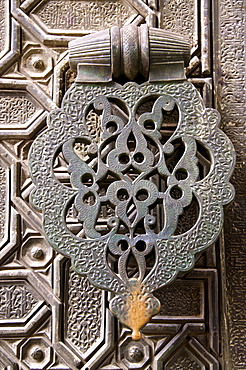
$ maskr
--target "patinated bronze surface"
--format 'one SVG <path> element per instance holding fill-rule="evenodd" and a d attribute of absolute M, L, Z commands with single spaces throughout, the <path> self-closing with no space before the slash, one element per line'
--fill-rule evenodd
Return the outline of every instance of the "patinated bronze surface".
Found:
<path fill-rule="evenodd" d="M 43 226 L 47 239 L 56 250 L 71 258 L 73 266 L 78 273 L 87 275 L 94 286 L 114 292 L 115 296 L 110 302 L 110 310 L 133 331 L 132 338 L 138 341 L 141 337 L 140 330 L 160 309 L 160 303 L 151 293 L 171 282 L 179 272 L 191 269 L 194 264 L 194 255 L 211 245 L 219 235 L 223 220 L 223 205 L 231 201 L 234 194 L 233 188 L 228 182 L 235 160 L 234 150 L 230 141 L 218 127 L 220 118 L 218 112 L 213 109 L 206 109 L 198 92 L 190 82 L 151 82 L 163 78 L 162 70 L 172 65 L 172 45 L 182 45 L 184 51 L 173 55 L 173 77 L 176 71 L 178 81 L 181 67 L 176 60 L 183 62 L 186 54 L 185 42 L 175 35 L 158 32 L 159 50 L 164 49 L 163 55 L 167 54 L 166 58 L 160 58 L 158 65 L 161 71 L 156 72 L 156 64 L 152 70 L 153 52 L 154 48 L 150 37 L 150 81 L 141 85 L 131 82 L 121 85 L 114 82 L 105 82 L 105 70 L 108 74 L 107 80 L 113 79 L 106 55 L 110 55 L 110 30 L 99 33 L 99 42 L 96 34 L 72 43 L 72 57 L 76 55 L 79 74 L 77 83 L 73 84 L 64 97 L 61 109 L 51 112 L 47 129 L 34 142 L 29 157 L 31 175 L 36 187 L 32 194 L 33 204 L 43 212 Z M 178 231 L 179 217 L 185 213 L 192 202 L 197 204 L 197 219 L 186 230 Z M 131 51 L 131 42 L 122 48 L 124 62 L 126 53 L 130 71 L 125 77 L 137 77 L 138 71 L 132 64 L 137 50 Z M 67 165 L 68 183 L 63 183 L 55 176 L 55 164 L 60 155 Z M 80 232 L 75 235 L 69 230 L 67 219 L 71 208 L 75 211 L 81 226 Z M 92 135 L 87 126 L 87 116 L 93 113 L 100 117 L 100 128 L 97 134 Z M 164 118 L 176 109 L 178 116 L 177 126 L 169 136 Z M 138 34 L 138 27 L 130 26 L 120 32 L 130 34 L 131 41 Z M 105 208 L 109 209 L 104 227 L 100 226 L 101 211 Z M 211 163 L 209 169 L 204 174 L 202 155 Z M 97 66 L 101 66 L 96 76 L 97 84 L 91 83 L 92 78 L 91 71 L 96 71 Z M 99 62 L 94 59 L 97 41 L 104 52 L 95 54 Z M 147 102 L 152 104 L 143 114 L 142 109 Z M 89 43 L 94 47 L 88 52 L 86 47 Z M 83 146 L 83 154 L 77 149 Z"/>
<path fill-rule="evenodd" d="M 241 370 L 246 368 L 245 334 L 246 322 L 245 298 L 246 252 L 245 221 L 246 217 L 245 174 L 245 80 L 246 72 L 244 40 L 245 28 L 245 11 L 244 0 L 219 1 L 193 0 L 43 0 L 7 1 L 1 0 L 0 35 L 0 229 L 0 369 L 17 370 L 29 369 L 96 370 L 188 370 Z M 142 338 L 138 341 L 132 340 L 131 331 L 109 312 L 109 301 L 114 294 L 93 286 L 86 275 L 79 275 L 71 265 L 71 259 L 54 250 L 46 239 L 42 226 L 42 213 L 33 206 L 29 195 L 34 187 L 28 169 L 27 157 L 33 140 L 47 128 L 47 115 L 53 110 L 61 107 L 61 100 L 77 76 L 77 64 L 69 66 L 70 41 L 113 27 L 110 40 L 118 40 L 124 26 L 139 26 L 140 46 L 136 81 L 139 85 L 150 79 L 148 54 L 149 41 L 146 46 L 146 25 L 156 31 L 173 32 L 186 39 L 191 50 L 190 60 L 185 68 L 186 77 L 196 88 L 207 108 L 216 107 L 221 115 L 220 127 L 232 141 L 237 154 L 236 166 L 231 179 L 236 191 L 235 200 L 225 207 L 225 221 L 220 238 L 207 249 L 196 254 L 194 268 L 188 271 L 180 271 L 172 282 L 152 293 L 161 302 L 161 309 L 141 330 Z M 195 198 L 178 219 L 175 235 L 180 235 L 194 226 L 198 218 L 198 204 Z M 177 107 L 163 113 L 162 135 L 166 142 L 176 130 L 180 117 Z M 90 110 L 86 117 L 86 126 L 96 142 L 100 145 L 101 125 L 101 113 Z M 70 181 L 67 162 L 60 150 L 54 164 L 54 172 L 57 179 L 67 187 Z M 111 60 L 113 79 L 122 85 L 128 80 L 122 75 L 126 66 L 117 47 Z M 67 211 L 66 224 L 71 232 L 83 238 L 83 229 L 76 208 L 72 207 Z M 211 168 L 211 158 L 197 141 L 197 152 L 199 171 L 204 178 Z M 96 225 L 97 233 L 107 229 L 107 221 L 113 214 L 112 209 L 103 204 Z M 184 153 L 184 144 L 176 142 L 173 155 L 167 158 L 167 167 L 171 173 Z M 131 254 L 126 266 L 129 278 L 138 273 L 137 263 Z M 163 204 L 159 203 L 152 213 L 164 227 Z M 77 142 L 74 149 L 81 159 L 87 158 L 87 146 Z M 155 101 L 146 101 L 137 114 L 151 113 Z M 117 274 L 118 258 L 109 254 L 110 267 Z M 152 269 L 155 255 L 148 256 L 147 265 Z M 171 65 L 171 69 L 159 82 L 164 80 L 173 72 L 178 72 Z M 161 180 L 160 191 L 165 192 L 166 184 Z M 182 180 L 184 173 L 177 173 L 178 178 Z M 131 42 L 125 33 L 124 42 Z M 100 184 L 108 188 L 107 181 Z M 181 75 L 184 82 L 184 68 Z M 155 226 L 155 233 L 161 231 Z"/>

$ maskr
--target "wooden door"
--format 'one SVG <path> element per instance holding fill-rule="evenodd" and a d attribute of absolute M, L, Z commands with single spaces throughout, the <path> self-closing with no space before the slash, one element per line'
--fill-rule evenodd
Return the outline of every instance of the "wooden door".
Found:
<path fill-rule="evenodd" d="M 21 2 L 13 0 L 1 2 L 0 25 L 1 29 L 0 40 L 0 138 L 0 239 L 0 369 L 98 370 L 129 369 L 163 370 L 214 369 L 246 369 L 246 353 L 244 346 L 246 322 L 245 299 L 245 260 L 246 256 L 245 241 L 245 53 L 244 37 L 245 21 L 243 0 L 182 0 L 116 0 L 25 0 Z M 28 171 L 27 159 L 30 146 L 36 135 L 44 129 L 48 112 L 60 105 L 62 97 L 75 78 L 68 64 L 68 41 L 80 36 L 115 25 L 122 26 L 129 23 L 139 25 L 145 22 L 152 26 L 176 32 L 188 36 L 192 51 L 190 64 L 187 70 L 187 76 L 200 92 L 207 107 L 215 107 L 220 110 L 222 117 L 222 128 L 233 141 L 237 154 L 237 163 L 233 178 L 236 189 L 236 200 L 226 209 L 224 230 L 220 239 L 205 252 L 197 255 L 194 270 L 180 274 L 174 283 L 155 293 L 163 305 L 160 312 L 143 331 L 143 339 L 139 342 L 132 341 L 129 330 L 119 324 L 108 310 L 109 293 L 99 290 L 91 285 L 86 278 L 76 274 L 71 267 L 70 260 L 54 252 L 43 237 L 41 216 L 29 201 L 29 196 L 33 186 Z M 194 217 L 195 211 L 191 208 L 188 219 L 183 219 L 183 225 Z M 58 172 L 61 179 L 65 176 L 61 165 Z"/>

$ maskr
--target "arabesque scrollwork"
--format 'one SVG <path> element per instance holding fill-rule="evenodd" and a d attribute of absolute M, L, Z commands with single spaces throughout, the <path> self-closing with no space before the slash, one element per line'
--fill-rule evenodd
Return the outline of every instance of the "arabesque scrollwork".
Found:
<path fill-rule="evenodd" d="M 114 82 L 100 83 L 75 83 L 66 93 L 61 108 L 51 112 L 48 119 L 48 127 L 34 142 L 29 157 L 32 178 L 36 187 L 32 194 L 32 201 L 43 213 L 43 228 L 49 242 L 56 250 L 72 259 L 73 267 L 78 273 L 87 275 L 91 283 L 97 287 L 111 291 L 116 295 L 110 302 L 110 310 L 133 331 L 133 340 L 141 339 L 140 329 L 160 310 L 160 303 L 151 293 L 174 280 L 179 271 L 185 271 L 193 267 L 195 253 L 202 251 L 214 242 L 220 233 L 223 217 L 223 205 L 231 201 L 234 195 L 233 187 L 229 183 L 235 158 L 231 142 L 218 127 L 220 117 L 216 110 L 205 108 L 199 93 L 191 83 L 186 81 L 177 82 L 147 82 L 140 85 L 131 81 L 123 85 Z M 180 232 L 178 226 L 181 218 L 192 205 L 196 207 L 197 213 L 196 219 Z M 90 132 L 89 116 L 102 124 L 96 135 Z M 72 211 L 80 227 L 76 232 L 69 226 L 69 215 Z M 57 163 L 61 163 L 66 173 L 63 181 L 55 175 Z M 167 122 L 173 113 L 177 119 L 174 127 Z"/>

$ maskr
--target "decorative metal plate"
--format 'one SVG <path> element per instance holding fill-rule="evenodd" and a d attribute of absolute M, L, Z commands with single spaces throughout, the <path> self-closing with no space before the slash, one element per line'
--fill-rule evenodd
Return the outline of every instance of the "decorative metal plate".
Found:
<path fill-rule="evenodd" d="M 231 201 L 234 195 L 233 187 L 228 183 L 234 165 L 235 157 L 231 142 L 218 127 L 220 118 L 217 111 L 205 108 L 200 95 L 190 82 L 171 83 L 147 83 L 140 85 L 131 82 L 122 86 L 116 83 L 94 84 L 75 83 L 66 93 L 61 108 L 49 113 L 48 129 L 39 135 L 32 146 L 29 157 L 31 175 L 36 187 L 32 194 L 32 200 L 35 206 L 43 212 L 43 226 L 47 239 L 56 250 L 71 258 L 75 270 L 81 274 L 86 274 L 93 285 L 114 292 L 115 296 L 110 303 L 110 309 L 122 322 L 133 330 L 133 339 L 137 340 L 141 338 L 140 330 L 160 309 L 159 301 L 151 293 L 157 289 L 171 282 L 179 272 L 192 268 L 195 254 L 210 246 L 220 234 L 223 218 L 223 205 Z M 194 224 L 180 233 L 178 226 L 180 218 L 194 201 L 198 207 L 197 218 Z M 174 111 L 178 114 L 178 124 L 173 133 L 168 130 L 168 115 Z M 75 231 L 69 227 L 69 215 L 73 212 L 82 228 Z M 62 163 L 65 174 L 63 182 L 57 177 L 55 169 L 58 162 Z M 202 173 L 201 157 L 207 158 L 211 164 L 208 173 Z M 91 120 L 97 123 L 97 130 L 91 130 Z"/>

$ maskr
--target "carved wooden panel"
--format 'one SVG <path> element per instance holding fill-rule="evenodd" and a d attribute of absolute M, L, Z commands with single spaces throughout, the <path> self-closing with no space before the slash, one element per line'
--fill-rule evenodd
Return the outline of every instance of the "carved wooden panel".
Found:
<path fill-rule="evenodd" d="M 137 17 L 137 11 L 128 3 L 124 1 L 107 1 L 103 0 L 97 1 L 73 1 L 73 2 L 66 0 L 57 1 L 41 1 L 30 13 L 30 17 L 36 20 L 41 27 L 49 33 L 58 34 L 64 33 L 78 35 L 76 34 L 91 30 L 101 30 L 117 24 L 122 25 L 131 20 Z"/>
<path fill-rule="evenodd" d="M 228 351 L 228 355 L 225 359 L 227 369 L 244 369 L 246 366 L 246 355 L 244 341 L 246 326 L 245 295 L 245 282 L 246 270 L 245 266 L 246 254 L 245 248 L 246 242 L 245 222 L 246 210 L 245 204 L 246 194 L 245 144 L 246 82 L 246 62 L 245 39 L 245 2 L 240 0 L 238 1 L 221 1 L 214 10 L 215 15 L 220 13 L 220 27 L 216 27 L 216 39 L 221 41 L 215 46 L 216 96 L 216 102 L 217 106 L 221 112 L 223 128 L 231 138 L 236 149 L 237 161 L 234 173 L 232 179 L 236 192 L 235 202 L 226 210 L 225 217 L 226 222 L 225 227 L 225 235 L 224 248 L 222 257 L 225 265 L 224 276 L 226 304 L 226 310 L 225 315 L 230 335 L 225 337 L 224 345 Z"/>
<path fill-rule="evenodd" d="M 246 369 L 246 360 L 244 340 L 246 324 L 245 301 L 245 211 L 245 50 L 242 43 L 245 24 L 243 0 L 220 1 L 220 6 L 207 0 L 163 1 L 122 0 L 117 1 L 57 0 L 51 1 L 25 0 L 21 2 L 12 0 L 11 3 L 2 1 L 0 19 L 0 66 L 1 70 L 0 85 L 0 243 L 0 369 L 17 370 L 38 369 L 61 370 L 166 369 Z M 109 293 L 100 291 L 90 285 L 87 279 L 76 274 L 71 268 L 69 260 L 54 252 L 44 239 L 41 224 L 41 217 L 28 200 L 33 187 L 27 168 L 28 151 L 33 140 L 46 126 L 47 113 L 59 105 L 62 97 L 75 78 L 75 74 L 68 68 L 67 43 L 75 37 L 117 24 L 121 26 L 127 23 L 139 24 L 144 23 L 187 35 L 192 46 L 192 58 L 186 73 L 201 94 L 207 107 L 211 107 L 214 101 L 222 116 L 222 127 L 233 142 L 237 152 L 237 164 L 233 179 L 236 190 L 236 201 L 226 209 L 225 238 L 217 242 L 207 251 L 197 256 L 196 265 L 192 272 L 180 274 L 175 283 L 155 293 L 162 305 L 162 311 L 144 328 L 142 341 L 133 342 L 129 330 L 117 323 L 108 310 Z M 98 118 L 92 112 L 90 118 L 92 132 L 97 136 Z M 62 162 L 57 164 L 57 175 L 63 181 L 67 181 Z M 71 227 L 77 228 L 71 213 Z"/>

